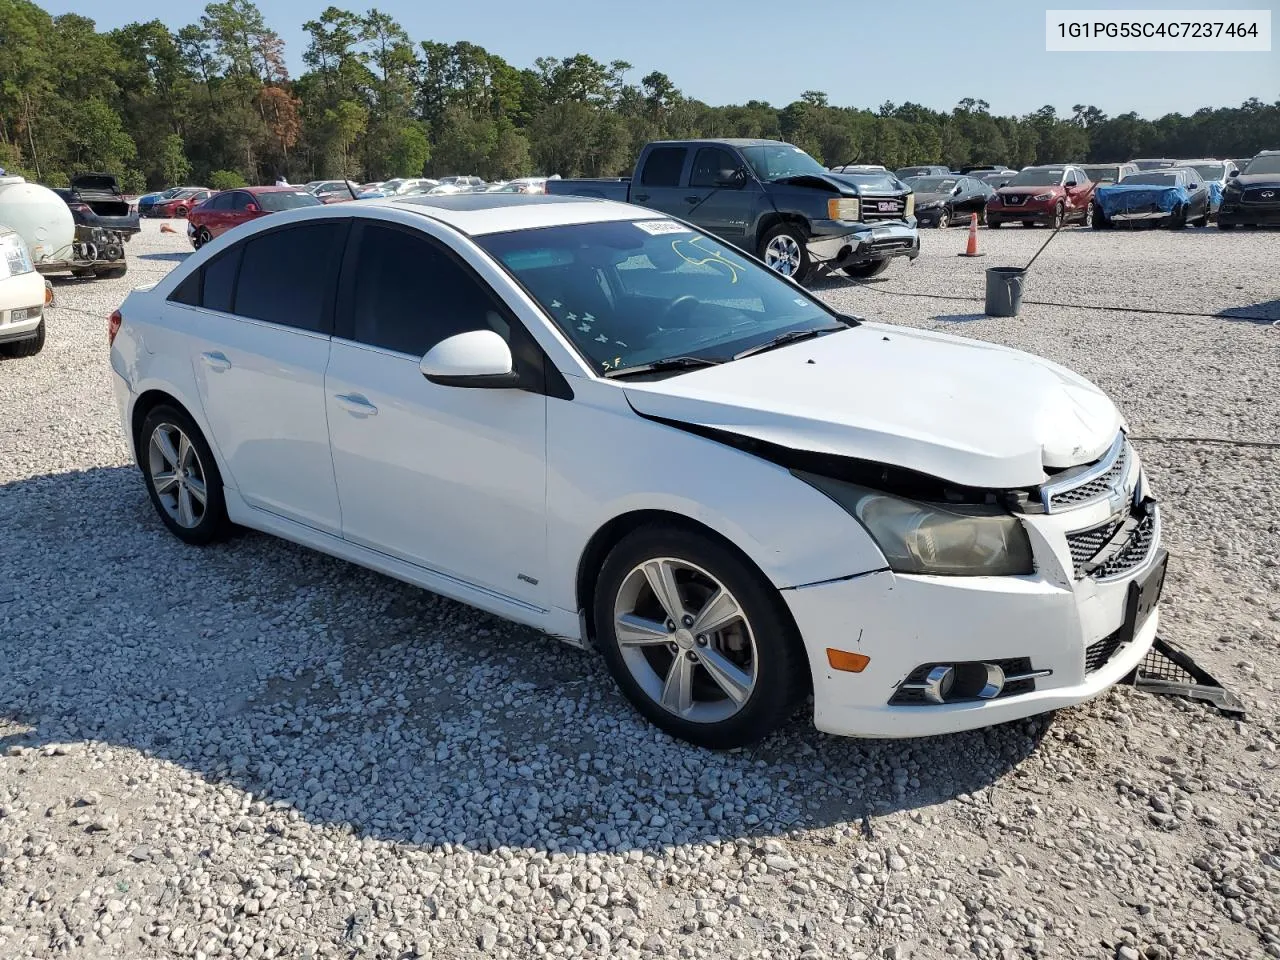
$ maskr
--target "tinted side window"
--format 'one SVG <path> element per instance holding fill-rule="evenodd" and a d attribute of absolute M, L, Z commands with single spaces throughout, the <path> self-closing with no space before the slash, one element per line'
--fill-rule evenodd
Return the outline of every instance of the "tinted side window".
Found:
<path fill-rule="evenodd" d="M 234 295 L 236 275 L 238 271 L 243 245 L 239 245 L 212 260 L 201 270 L 204 276 L 202 302 L 203 308 L 224 312 L 231 312 Z"/>
<path fill-rule="evenodd" d="M 346 221 L 328 221 L 287 227 L 246 241 L 236 292 L 234 311 L 237 315 L 315 332 L 331 333 L 333 296 L 347 225 Z"/>
<path fill-rule="evenodd" d="M 220 210 L 227 210 L 231 209 L 232 199 L 232 194 L 228 193 L 224 193 L 214 197 L 211 203 L 211 209 Z"/>
<path fill-rule="evenodd" d="M 715 187 L 723 176 L 727 176 L 741 166 L 741 162 L 729 151 L 719 147 L 704 147 L 699 149 L 695 157 L 690 179 L 690 186 L 703 187 Z"/>
<path fill-rule="evenodd" d="M 172 302 L 193 306 L 201 306 L 201 270 L 194 270 L 175 289 L 167 299 Z"/>
<path fill-rule="evenodd" d="M 659 147 L 651 150 L 646 160 L 641 176 L 641 183 L 647 186 L 670 187 L 679 186 L 680 177 L 683 167 L 687 149 L 683 147 Z"/>
<path fill-rule="evenodd" d="M 238 192 L 232 195 L 231 209 L 236 210 L 245 210 L 252 199 L 250 195 L 242 192 Z"/>
<path fill-rule="evenodd" d="M 353 283 L 354 340 L 367 344 L 420 357 L 438 342 L 453 335 L 480 329 L 492 329 L 506 337 L 508 333 L 507 323 L 497 309 L 494 297 L 479 279 L 431 241 L 405 231 L 367 224 L 363 231 Z"/>

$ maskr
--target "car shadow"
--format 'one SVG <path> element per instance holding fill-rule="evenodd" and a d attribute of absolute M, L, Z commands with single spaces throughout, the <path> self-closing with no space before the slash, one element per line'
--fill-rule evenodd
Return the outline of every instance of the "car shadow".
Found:
<path fill-rule="evenodd" d="M 150 253 L 137 255 L 137 259 L 142 260 L 172 262 L 181 262 L 191 256 L 193 252 Z"/>
<path fill-rule="evenodd" d="M 1225 319 L 1236 320 L 1264 325 L 1274 325 L 1280 322 L 1280 299 L 1276 299 L 1245 306 L 1228 308 L 1219 312 L 1217 316 Z"/>
<path fill-rule="evenodd" d="M 0 588 L 0 734 L 0 750 L 98 740 L 179 765 L 206 780 L 289 805 L 312 823 L 347 826 L 363 835 L 419 845 L 518 846 L 560 851 L 648 849 L 703 841 L 774 836 L 801 827 L 840 825 L 866 833 L 880 814 L 921 808 L 1033 774 L 1018 769 L 1035 755 L 1052 719 L 1043 717 L 965 734 L 903 741 L 854 740 L 818 734 L 805 712 L 755 748 L 716 754 L 673 741 L 642 720 L 619 695 L 600 658 L 408 585 L 268 536 L 246 532 L 206 549 L 187 547 L 168 534 L 153 513 L 137 469 L 130 465 L 41 476 L 0 485 L 0 569 L 17 573 Z"/>
<path fill-rule="evenodd" d="M 992 319 L 983 313 L 969 313 L 965 314 L 936 315 L 932 318 L 935 322 L 946 323 L 964 323 Z"/>

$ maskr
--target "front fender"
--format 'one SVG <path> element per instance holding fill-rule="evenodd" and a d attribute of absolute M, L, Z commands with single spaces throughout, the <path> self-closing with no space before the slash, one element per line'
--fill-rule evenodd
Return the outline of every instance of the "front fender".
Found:
<path fill-rule="evenodd" d="M 831 500 L 778 465 L 745 452 L 635 414 L 616 385 L 574 378 L 574 402 L 548 401 L 548 461 L 548 601 L 566 610 L 576 609 L 576 572 L 593 535 L 612 520 L 635 511 L 665 511 L 698 522 L 733 543 L 779 588 L 845 577 L 885 567 L 884 557 L 859 524 Z"/>

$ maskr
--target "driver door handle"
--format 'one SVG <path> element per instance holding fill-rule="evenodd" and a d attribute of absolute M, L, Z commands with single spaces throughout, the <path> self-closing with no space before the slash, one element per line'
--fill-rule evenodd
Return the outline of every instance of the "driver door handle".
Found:
<path fill-rule="evenodd" d="M 335 395 L 335 399 L 345 410 L 355 416 L 360 417 L 375 416 L 378 411 L 377 407 L 362 395 L 358 394 Z"/>
<path fill-rule="evenodd" d="M 684 198 L 687 203 L 694 204 L 699 203 L 703 198 L 695 195 L 696 196 L 687 196 Z"/>
<path fill-rule="evenodd" d="M 231 368 L 232 364 L 224 354 L 218 351 L 206 352 L 201 355 L 202 360 L 210 369 L 216 372 L 223 372 Z"/>

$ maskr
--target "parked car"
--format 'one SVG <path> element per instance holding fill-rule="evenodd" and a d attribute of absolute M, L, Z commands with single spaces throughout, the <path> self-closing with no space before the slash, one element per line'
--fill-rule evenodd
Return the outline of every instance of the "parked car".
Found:
<path fill-rule="evenodd" d="M 75 251 L 80 265 L 70 269 L 74 276 L 110 279 L 125 276 L 127 272 L 125 245 L 140 229 L 139 214 L 122 195 L 117 178 L 110 173 L 89 173 L 72 176 L 70 188 L 57 188 L 52 191 L 63 199 L 70 211 L 75 225 Z"/>
<path fill-rule="evenodd" d="M 727 140 L 665 141 L 649 143 L 639 155 L 633 179 L 549 179 L 545 187 L 549 194 L 602 197 L 642 205 L 697 224 L 743 250 L 754 253 L 772 269 L 805 283 L 820 267 L 860 278 L 879 275 L 895 257 L 917 258 L 920 242 L 913 212 L 914 197 L 907 186 L 889 174 L 833 174 L 798 147 L 774 140 Z"/>
<path fill-rule="evenodd" d="M 1177 161 L 1169 158 L 1144 158 L 1132 160 L 1131 163 L 1137 167 L 1139 171 L 1145 171 L 1164 168 L 1174 166 Z"/>
<path fill-rule="evenodd" d="M 833 734 L 898 737 L 945 733 L 1013 720 L 1094 698 L 1135 668 L 1154 641 L 1165 562 L 1158 509 L 1119 411 L 1099 388 L 1061 366 L 1002 346 L 848 317 L 715 236 L 645 208 L 594 201 L 495 194 L 403 199 L 285 212 L 196 253 L 151 286 L 132 292 L 108 322 L 111 374 L 122 425 L 161 523 L 187 544 L 209 544 L 232 523 L 278 535 L 598 651 L 631 703 L 670 735 L 712 748 L 744 746 L 777 729 L 812 692 L 815 725 Z"/>
<path fill-rule="evenodd" d="M 1096 184 L 1109 183 L 1118 183 L 1128 176 L 1140 172 L 1138 167 L 1132 163 L 1115 163 L 1111 164 L 1089 164 L 1081 165 L 1081 168 L 1092 182 Z"/>
<path fill-rule="evenodd" d="M 360 190 L 360 186 L 352 181 L 336 180 L 328 180 L 324 181 L 314 181 L 306 185 L 303 189 L 315 196 L 324 203 L 346 202 L 356 198 Z"/>
<path fill-rule="evenodd" d="M 527 177 L 514 179 L 500 184 L 491 184 L 486 188 L 486 192 L 516 193 L 525 194 L 540 194 L 545 193 L 546 177 Z"/>
<path fill-rule="evenodd" d="M 905 167 L 895 171 L 895 176 L 902 181 L 915 177 L 950 176 L 956 175 L 945 165 L 924 165 L 920 166 Z"/>
<path fill-rule="evenodd" d="M 915 213 L 921 224 L 936 227 L 949 227 L 958 215 L 966 223 L 973 213 L 978 213 L 979 222 L 985 222 L 987 200 L 994 194 L 994 190 L 983 182 L 971 177 L 951 175 L 947 176 L 913 177 L 903 180 L 915 193 Z"/>
<path fill-rule="evenodd" d="M 159 201 L 169 199 L 185 187 L 173 187 L 166 190 L 145 194 L 139 197 L 136 202 L 137 211 L 141 217 L 151 216 L 151 208 Z"/>
<path fill-rule="evenodd" d="M 1021 222 L 1024 226 L 1041 225 L 1059 227 L 1074 221 L 1086 226 L 1092 224 L 1093 212 L 1092 196 L 1094 185 L 1081 168 L 1073 165 L 1029 166 L 1013 177 L 989 199 L 986 209 L 987 225 L 994 228 L 1010 222 Z"/>
<path fill-rule="evenodd" d="M 150 215 L 155 216 L 177 218 L 185 218 L 192 209 L 210 198 L 215 192 L 207 188 L 183 188 L 172 196 L 158 201 L 152 205 Z"/>
<path fill-rule="evenodd" d="M 298 187 L 255 186 L 219 192 L 188 213 L 187 234 L 196 250 L 228 230 L 261 217 L 291 209 L 324 205 L 320 199 Z"/>
<path fill-rule="evenodd" d="M 846 164 L 830 168 L 831 172 L 842 173 L 888 173 L 887 169 L 883 165 L 863 164 Z"/>
<path fill-rule="evenodd" d="M 1175 230 L 1190 225 L 1205 226 L 1210 216 L 1209 192 L 1195 168 L 1188 166 L 1158 169 L 1132 174 L 1118 184 L 1104 184 L 1095 191 L 1093 225 L 1098 230 L 1117 224 L 1141 222 L 1151 226 L 1163 225 Z"/>
<path fill-rule="evenodd" d="M 477 176 L 447 176 L 439 179 L 440 184 L 457 187 L 460 189 L 483 188 L 487 185 L 486 181 Z"/>
<path fill-rule="evenodd" d="M 47 287 L 44 279 L 36 270 L 26 243 L 16 231 L 0 224 L 0 355 L 11 357 L 26 357 L 35 355 L 43 349 L 46 333 L 44 314 Z"/>
<path fill-rule="evenodd" d="M 983 175 L 989 173 L 1006 173 L 1011 176 L 1019 172 L 1012 168 L 999 164 L 993 165 L 980 165 L 962 166 L 958 172 L 964 175 Z"/>
<path fill-rule="evenodd" d="M 1225 189 L 1231 177 L 1238 173 L 1238 169 L 1234 161 L 1228 160 L 1202 159 L 1198 160 L 1180 160 L 1175 166 L 1193 167 L 1203 180 L 1208 191 L 1210 215 L 1215 216 L 1219 210 Z"/>
<path fill-rule="evenodd" d="M 980 171 L 969 174 L 974 178 L 979 180 L 994 190 L 1007 184 L 1016 175 L 1018 171 L 1010 170 L 1001 170 L 989 171 Z"/>
<path fill-rule="evenodd" d="M 1236 226 L 1280 225 L 1280 150 L 1267 150 L 1258 154 L 1236 175 L 1229 178 L 1218 213 L 1218 227 L 1228 231 Z"/>

